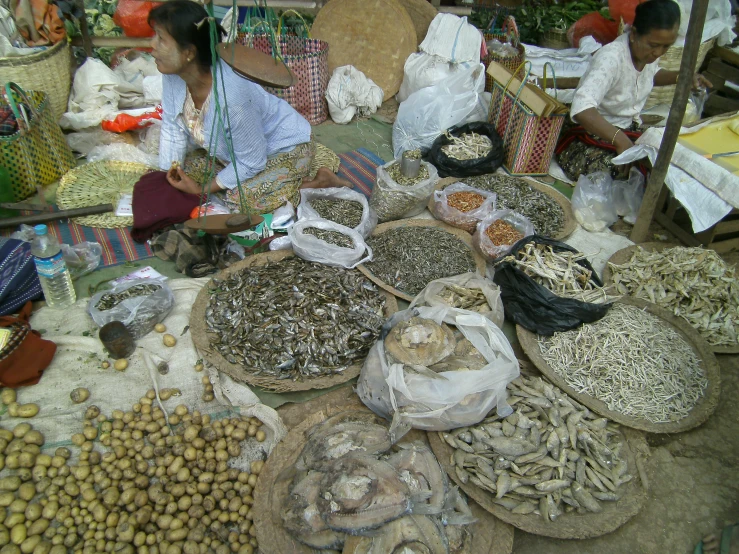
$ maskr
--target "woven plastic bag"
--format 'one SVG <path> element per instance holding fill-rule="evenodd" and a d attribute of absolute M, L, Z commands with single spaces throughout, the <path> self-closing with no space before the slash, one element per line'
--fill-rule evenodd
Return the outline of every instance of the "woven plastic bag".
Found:
<path fill-rule="evenodd" d="M 90 300 L 88 307 L 88 312 L 99 328 L 113 321 L 121 321 L 131 333 L 135 339 L 139 339 L 151 332 L 156 324 L 162 322 L 170 312 L 174 304 L 174 294 L 162 279 L 138 279 L 122 283 L 109 290 L 95 294 Z M 97 307 L 104 295 L 111 294 L 117 294 L 139 285 L 155 285 L 159 288 L 150 294 L 127 298 L 111 308 L 103 311 Z"/>
<path fill-rule="evenodd" d="M 371 234 L 377 224 L 377 214 L 371 207 L 365 195 L 345 187 L 310 189 L 300 189 L 300 203 L 297 210 L 297 214 L 298 220 L 309 219 L 322 219 L 321 215 L 311 206 L 311 201 L 315 199 L 323 199 L 342 200 L 359 202 L 362 205 L 363 213 L 360 223 L 353 229 L 365 238 Z"/>
<path fill-rule="evenodd" d="M 323 219 L 300 220 L 288 229 L 288 236 L 291 242 L 294 253 L 304 260 L 351 269 L 362 263 L 372 260 L 372 251 L 358 232 L 345 226 Z M 353 243 L 353 248 L 347 248 L 329 243 L 312 235 L 303 232 L 310 227 L 331 231 L 339 232 L 349 237 Z"/>
<path fill-rule="evenodd" d="M 432 214 L 438 219 L 448 224 L 466 231 L 470 233 L 474 232 L 479 222 L 489 213 L 495 209 L 495 204 L 497 195 L 495 193 L 474 188 L 464 183 L 459 182 L 451 185 L 442 190 L 438 190 L 434 191 L 433 196 L 434 200 Z M 448 197 L 452 194 L 460 192 L 470 192 L 481 195 L 485 198 L 483 202 L 478 208 L 465 212 L 448 205 Z"/>
<path fill-rule="evenodd" d="M 391 430 L 396 439 L 412 427 L 429 431 L 446 430 L 479 423 L 494 407 L 502 418 L 513 412 L 506 400 L 506 385 L 520 374 L 519 363 L 504 333 L 488 319 L 478 313 L 443 306 L 414 308 L 394 314 L 383 327 L 381 337 L 371 349 L 363 366 L 356 390 L 362 402 L 379 415 L 392 420 Z M 416 316 L 455 326 L 489 363 L 479 370 L 434 372 L 418 366 L 410 368 L 399 363 L 388 363 L 384 345 L 385 339 L 395 325 Z"/>
<path fill-rule="evenodd" d="M 451 306 L 445 296 L 445 289 L 452 289 L 458 287 L 481 291 L 487 302 L 487 306 L 482 306 L 477 309 L 469 310 L 479 313 L 494 323 L 497 327 L 502 328 L 504 321 L 504 312 L 500 289 L 494 282 L 473 272 L 469 272 L 455 276 L 432 281 L 416 296 L 410 305 L 410 309 L 416 306 L 445 307 Z"/>
<path fill-rule="evenodd" d="M 428 179 L 423 180 L 412 186 L 405 186 L 397 184 L 388 173 L 388 168 L 395 164 L 400 164 L 397 159 L 377 168 L 376 184 L 373 189 L 369 204 L 376 211 L 379 222 L 385 222 L 418 215 L 423 211 L 438 181 L 438 172 L 434 166 L 425 161 L 421 161 L 421 167 L 427 169 L 429 175 Z"/>
<path fill-rule="evenodd" d="M 473 237 L 473 244 L 483 256 L 490 260 L 494 260 L 508 253 L 517 241 L 516 239 L 509 243 L 498 245 L 494 244 L 485 231 L 496 221 L 503 220 L 523 235 L 518 239 L 534 234 L 534 227 L 530 220 L 518 213 L 511 210 L 504 209 L 494 211 L 480 221 Z"/>

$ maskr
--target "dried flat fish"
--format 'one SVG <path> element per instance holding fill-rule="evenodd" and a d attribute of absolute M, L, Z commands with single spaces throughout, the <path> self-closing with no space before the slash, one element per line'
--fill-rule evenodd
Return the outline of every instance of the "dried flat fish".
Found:
<path fill-rule="evenodd" d="M 387 460 L 389 464 L 393 466 L 399 474 L 402 481 L 406 483 L 411 493 L 417 497 L 428 496 L 427 505 L 429 513 L 436 514 L 441 513 L 444 506 L 448 485 L 446 476 L 433 453 L 428 447 L 422 444 L 401 445 L 399 451 L 389 456 Z"/>
<path fill-rule="evenodd" d="M 429 282 L 438 279 L 476 271 L 476 263 L 470 248 L 460 239 L 441 229 L 430 227 L 398 227 L 370 237 L 366 241 L 373 251 L 374 260 L 365 264 L 366 268 L 383 281 L 411 296 L 418 294 Z"/>
<path fill-rule="evenodd" d="M 339 424 L 323 427 L 314 433 L 298 459 L 296 466 L 300 469 L 315 468 L 320 467 L 327 462 L 331 462 L 351 453 L 378 454 L 384 452 L 390 448 L 391 440 L 387 430 L 384 426 L 371 423 L 347 421 Z"/>
<path fill-rule="evenodd" d="M 634 306 L 616 303 L 602 319 L 594 323 L 585 324 L 576 329 L 555 334 L 551 337 L 539 337 L 538 343 L 543 358 L 562 379 L 577 392 L 587 394 L 604 402 L 609 409 L 633 417 L 645 419 L 653 423 L 665 423 L 677 421 L 686 417 L 703 396 L 708 384 L 703 370 L 693 349 L 680 334 L 656 316 Z"/>
<path fill-rule="evenodd" d="M 638 246 L 628 262 L 619 265 L 609 264 L 613 277 L 614 287 L 619 294 L 629 294 L 661 306 L 687 321 L 713 346 L 737 346 L 739 342 L 739 283 L 735 268 L 729 265 L 713 250 L 700 248 L 673 247 L 653 253 Z"/>

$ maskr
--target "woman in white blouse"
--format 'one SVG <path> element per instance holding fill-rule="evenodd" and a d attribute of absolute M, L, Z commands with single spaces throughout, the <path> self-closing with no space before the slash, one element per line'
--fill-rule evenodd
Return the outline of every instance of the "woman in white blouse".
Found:
<path fill-rule="evenodd" d="M 630 30 L 596 52 L 589 67 L 581 79 L 574 96 L 570 113 L 577 126 L 564 133 L 557 150 L 559 164 L 570 179 L 577 180 L 580 175 L 601 171 L 609 172 L 616 177 L 623 178 L 628 168 L 617 168 L 611 162 L 612 158 L 633 146 L 633 142 L 639 135 L 636 131 L 640 122 L 639 116 L 653 87 L 676 84 L 678 72 L 659 69 L 658 60 L 676 41 L 680 22 L 680 8 L 673 0 L 649 0 L 637 6 L 634 22 Z M 712 85 L 702 75 L 695 75 L 694 82 L 695 88 Z"/>

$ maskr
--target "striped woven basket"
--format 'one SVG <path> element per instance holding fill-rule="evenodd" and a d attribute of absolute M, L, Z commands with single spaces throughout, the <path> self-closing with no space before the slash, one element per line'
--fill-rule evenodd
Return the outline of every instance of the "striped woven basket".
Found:
<path fill-rule="evenodd" d="M 48 49 L 35 54 L 25 56 L 9 57 L 0 58 L 0 87 L 7 82 L 15 82 L 27 91 L 41 91 L 46 93 L 51 105 L 54 121 L 58 121 L 62 114 L 67 111 L 67 106 L 71 85 L 71 50 L 65 39 Z"/>

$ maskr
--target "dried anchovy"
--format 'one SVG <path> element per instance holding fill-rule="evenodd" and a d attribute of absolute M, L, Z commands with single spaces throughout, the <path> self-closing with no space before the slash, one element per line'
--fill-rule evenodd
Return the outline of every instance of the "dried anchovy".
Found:
<path fill-rule="evenodd" d="M 416 150 L 406 151 L 404 154 L 406 158 L 406 159 L 413 160 L 418 160 L 422 158 L 422 154 L 420 149 L 414 149 Z"/>
<path fill-rule="evenodd" d="M 596 513 L 602 511 L 601 501 L 618 502 L 623 493 L 621 487 L 632 480 L 626 460 L 620 456 L 624 439 L 618 426 L 597 416 L 543 379 L 521 376 L 508 384 L 509 402 L 516 411 L 502 420 L 493 414 L 476 425 L 441 433 L 442 439 L 454 449 L 451 460 L 457 480 L 470 483 L 494 495 L 493 502 L 517 514 L 539 516 L 548 522 L 573 514 Z"/>
<path fill-rule="evenodd" d="M 584 302 L 595 303 L 604 303 L 615 299 L 609 296 L 606 289 L 598 285 L 592 278 L 592 272 L 577 262 L 586 258 L 584 254 L 565 251 L 555 253 L 551 246 L 532 242 L 520 249 L 516 256 L 508 256 L 503 261 L 511 263 L 530 277 L 535 281 L 561 297 L 573 298 Z"/>
<path fill-rule="evenodd" d="M 130 287 L 118 293 L 107 293 L 102 295 L 95 308 L 101 311 L 107 311 L 117 306 L 126 299 L 136 297 L 149 295 L 159 290 L 162 286 L 150 284 L 143 284 Z"/>
<path fill-rule="evenodd" d="M 431 281 L 476 270 L 475 260 L 469 248 L 464 242 L 447 232 L 433 227 L 398 227 L 367 239 L 367 243 L 373 250 L 374 260 L 364 265 L 381 280 L 414 297 Z"/>
<path fill-rule="evenodd" d="M 548 237 L 554 237 L 563 229 L 565 217 L 562 207 L 550 196 L 534 188 L 521 179 L 498 174 L 489 174 L 480 176 L 464 178 L 464 182 L 472 187 L 487 191 L 495 192 L 497 196 L 496 203 L 496 209 L 510 209 L 516 211 L 531 221 L 537 234 Z"/>
<path fill-rule="evenodd" d="M 214 280 L 215 287 L 205 314 L 212 345 L 229 363 L 242 365 L 244 373 L 296 380 L 339 373 L 365 357 L 377 338 L 384 320 L 385 298 L 371 282 L 358 272 L 291 258 L 259 267 L 251 267 L 224 280 Z"/>
<path fill-rule="evenodd" d="M 523 234 L 517 230 L 511 225 L 502 219 L 498 219 L 488 226 L 485 233 L 490 240 L 495 246 L 510 245 L 514 244 L 519 240 L 523 238 Z"/>
<path fill-rule="evenodd" d="M 479 208 L 485 202 L 485 197 L 477 193 L 466 191 L 451 193 L 447 197 L 447 204 L 451 207 L 465 213 Z"/>
<path fill-rule="evenodd" d="M 610 409 L 632 417 L 642 418 L 654 423 L 674 422 L 686 417 L 701 398 L 708 384 L 698 359 L 691 346 L 674 330 L 657 317 L 643 310 L 629 305 L 615 304 L 604 318 L 595 323 L 585 324 L 577 329 L 555 334 L 551 337 L 540 337 L 538 342 L 543 359 L 577 392 L 587 394 L 604 402 Z"/>
<path fill-rule="evenodd" d="M 353 229 L 357 227 L 361 222 L 363 214 L 363 207 L 361 203 L 356 201 L 350 200 L 326 198 L 318 198 L 310 200 L 310 206 L 318 213 L 321 218 L 326 219 Z"/>
<path fill-rule="evenodd" d="M 711 345 L 737 345 L 739 334 L 739 282 L 734 268 L 730 266 L 713 250 L 679 247 L 666 249 L 659 252 L 650 252 L 639 247 L 627 263 L 620 265 L 610 264 L 616 291 L 621 294 L 630 294 L 665 307 L 694 326 Z"/>
<path fill-rule="evenodd" d="M 408 191 L 398 189 L 383 179 L 379 177 L 373 189 L 369 204 L 375 211 L 378 217 L 378 221 L 383 222 L 399 219 L 417 208 L 422 208 L 433 187 L 433 183 L 428 183 L 429 189 L 428 191 L 411 188 L 420 183 L 429 179 L 429 172 L 427 167 L 422 164 L 417 177 L 409 178 L 402 175 L 399 162 L 397 161 L 387 168 L 388 177 L 402 188 L 408 187 Z"/>
<path fill-rule="evenodd" d="M 354 248 L 354 243 L 352 239 L 346 235 L 337 231 L 320 229 L 315 227 L 310 227 L 303 230 L 303 234 L 309 234 L 329 244 L 345 248 Z"/>
<path fill-rule="evenodd" d="M 400 164 L 401 163 L 397 162 L 386 168 L 387 172 L 396 184 L 403 186 L 413 186 L 429 178 L 429 174 L 428 169 L 424 166 L 422 164 L 416 177 L 406 177 L 401 173 Z"/>
<path fill-rule="evenodd" d="M 474 132 L 470 133 L 464 133 L 459 136 L 453 136 L 446 130 L 445 137 L 451 142 L 441 147 L 441 150 L 447 157 L 458 160 L 469 160 L 483 158 L 489 155 L 492 149 L 492 142 L 489 137 Z"/>

